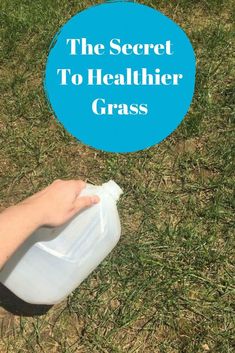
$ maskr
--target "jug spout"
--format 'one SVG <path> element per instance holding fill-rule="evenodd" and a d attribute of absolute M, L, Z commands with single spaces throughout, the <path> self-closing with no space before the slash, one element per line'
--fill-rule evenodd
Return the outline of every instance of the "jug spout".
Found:
<path fill-rule="evenodd" d="M 120 197 L 123 192 L 123 190 L 119 187 L 117 183 L 112 180 L 111 180 L 107 182 L 102 184 L 102 186 L 113 198 L 116 202 L 118 201 Z"/>

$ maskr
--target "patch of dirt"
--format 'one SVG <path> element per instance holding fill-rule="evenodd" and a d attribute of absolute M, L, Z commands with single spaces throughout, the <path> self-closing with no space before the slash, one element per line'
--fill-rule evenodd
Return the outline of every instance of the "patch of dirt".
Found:
<path fill-rule="evenodd" d="M 203 145 L 202 144 L 201 139 L 197 138 L 191 138 L 186 140 L 178 142 L 175 146 L 174 150 L 177 155 L 187 153 L 193 153 L 197 151 L 197 150 L 201 150 Z"/>

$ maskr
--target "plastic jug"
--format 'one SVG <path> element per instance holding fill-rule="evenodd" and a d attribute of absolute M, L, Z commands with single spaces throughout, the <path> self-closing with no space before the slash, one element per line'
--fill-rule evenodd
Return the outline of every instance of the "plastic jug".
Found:
<path fill-rule="evenodd" d="M 116 204 L 122 192 L 121 188 L 112 180 L 100 186 L 95 186 L 88 184 L 85 189 L 81 192 L 81 195 L 90 195 L 97 194 L 100 198 L 100 202 L 92 207 L 83 210 L 63 226 L 54 228 L 42 227 L 32 234 L 28 239 L 16 252 L 3 268 L 0 273 L 0 281 L 15 294 L 26 302 L 34 304 L 54 304 L 59 302 L 74 290 L 100 263 L 110 252 L 115 246 L 120 238 L 121 230 Z"/>

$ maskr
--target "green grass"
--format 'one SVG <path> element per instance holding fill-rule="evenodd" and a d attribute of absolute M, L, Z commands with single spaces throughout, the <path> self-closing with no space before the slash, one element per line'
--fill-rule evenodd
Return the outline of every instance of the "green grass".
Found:
<path fill-rule="evenodd" d="M 181 126 L 168 138 L 158 146 L 133 154 L 110 154 L 91 149 L 73 139 L 57 122 L 49 111 L 43 91 L 42 81 L 49 45 L 55 33 L 72 15 L 97 1 L 57 1 L 1 0 L 1 34 L 3 41 L 1 56 L 0 184 L 0 203 L 1 209 L 17 202 L 45 186 L 57 178 L 80 178 L 99 184 L 111 178 L 115 179 L 125 191 L 119 206 L 122 225 L 122 237 L 119 244 L 112 253 L 66 301 L 53 307 L 43 316 L 26 317 L 14 315 L 0 309 L 0 353 L 19 353 L 30 352 L 87 353 L 233 353 L 235 340 L 234 313 L 234 207 L 233 185 L 234 135 L 233 119 L 234 99 L 233 43 L 232 30 L 233 14 L 232 1 L 205 0 L 197 1 L 181 0 L 177 1 L 141 1 L 157 8 L 181 25 L 192 41 L 197 57 L 197 76 L 195 96 L 190 110 Z"/>

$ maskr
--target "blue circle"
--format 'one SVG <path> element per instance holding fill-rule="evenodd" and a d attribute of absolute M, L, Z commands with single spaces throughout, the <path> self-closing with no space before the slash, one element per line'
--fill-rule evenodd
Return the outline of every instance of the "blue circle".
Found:
<path fill-rule="evenodd" d="M 186 114 L 190 106 L 194 91 L 195 77 L 195 55 L 191 44 L 187 36 L 179 26 L 163 14 L 147 6 L 129 2 L 110 2 L 88 8 L 71 18 L 62 28 L 52 42 L 46 67 L 44 86 L 48 99 L 57 118 L 71 134 L 84 143 L 98 149 L 110 152 L 133 152 L 145 149 L 160 142 L 175 130 Z"/>

